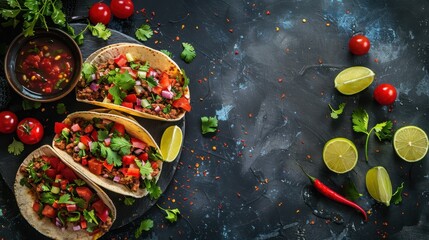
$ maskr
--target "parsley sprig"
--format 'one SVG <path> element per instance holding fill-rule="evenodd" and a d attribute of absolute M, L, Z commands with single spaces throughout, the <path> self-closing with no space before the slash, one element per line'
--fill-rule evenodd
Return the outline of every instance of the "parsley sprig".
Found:
<path fill-rule="evenodd" d="M 367 113 L 364 109 L 360 108 L 353 111 L 352 115 L 353 129 L 355 132 L 359 132 L 364 133 L 368 136 L 366 136 L 365 147 L 365 157 L 367 162 L 368 160 L 368 146 L 369 138 L 372 132 L 375 131 L 375 135 L 378 137 L 379 141 L 387 140 L 391 140 L 392 138 L 392 128 L 393 124 L 390 120 L 383 122 L 377 124 L 368 131 L 369 117 L 368 113 Z"/>
<path fill-rule="evenodd" d="M 331 110 L 331 114 L 330 115 L 332 119 L 338 119 L 339 115 L 341 115 L 342 114 L 344 109 L 346 105 L 346 103 L 341 103 L 338 107 L 338 109 L 334 109 L 329 103 L 328 105 Z"/>

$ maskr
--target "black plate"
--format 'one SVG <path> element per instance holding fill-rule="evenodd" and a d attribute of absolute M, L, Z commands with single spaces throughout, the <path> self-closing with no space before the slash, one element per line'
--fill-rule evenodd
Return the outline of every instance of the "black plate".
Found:
<path fill-rule="evenodd" d="M 21 98 L 15 95 L 9 108 L 18 115 L 19 119 L 26 117 L 35 117 L 40 120 L 45 127 L 45 135 L 41 142 L 35 145 L 26 145 L 24 151 L 19 156 L 15 156 L 7 152 L 7 148 L 0 148 L 0 173 L 11 190 L 15 179 L 15 175 L 24 158 L 35 149 L 45 144 L 51 145 L 54 134 L 53 126 L 56 121 L 62 121 L 66 116 L 66 114 L 58 114 L 55 106 L 59 103 L 65 103 L 68 113 L 78 111 L 95 109 L 100 107 L 75 101 L 75 92 L 73 91 L 61 100 L 51 103 L 43 103 L 40 109 L 23 111 L 21 105 Z M 131 222 L 142 215 L 155 204 L 156 201 L 151 201 L 146 197 L 137 199 L 131 207 L 123 204 L 124 196 L 105 190 L 115 204 L 117 211 L 117 218 L 112 227 L 112 230 L 125 225 Z M 116 31 L 112 31 L 112 36 L 106 41 L 87 36 L 84 44 L 81 48 L 82 55 L 85 60 L 92 52 L 106 45 L 121 42 L 139 43 L 138 41 L 128 36 Z M 185 134 L 185 118 L 176 122 L 166 122 L 144 119 L 133 116 L 142 126 L 148 130 L 156 142 L 159 144 L 163 132 L 168 126 L 177 125 L 182 129 L 183 134 Z M 180 156 L 180 152 L 179 155 L 175 161 L 169 163 L 165 162 L 158 183 L 163 193 L 172 179 L 176 169 Z M 13 134 L 5 135 L 0 138 L 0 146 L 6 146 L 12 142 L 13 137 L 18 138 Z M 77 31 L 83 28 L 86 25 L 80 24 L 72 24 Z"/>

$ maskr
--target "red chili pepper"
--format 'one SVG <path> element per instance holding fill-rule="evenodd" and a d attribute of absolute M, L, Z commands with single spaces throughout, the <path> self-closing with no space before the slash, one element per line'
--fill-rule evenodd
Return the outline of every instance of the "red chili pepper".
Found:
<path fill-rule="evenodd" d="M 364 221 L 368 221 L 368 219 L 366 211 L 361 207 L 355 203 L 347 199 L 334 191 L 324 184 L 318 179 L 307 174 L 301 166 L 299 165 L 301 169 L 307 176 L 310 180 L 315 188 L 322 194 L 327 197 L 344 205 L 346 205 L 354 208 L 362 213 L 364 217 Z"/>

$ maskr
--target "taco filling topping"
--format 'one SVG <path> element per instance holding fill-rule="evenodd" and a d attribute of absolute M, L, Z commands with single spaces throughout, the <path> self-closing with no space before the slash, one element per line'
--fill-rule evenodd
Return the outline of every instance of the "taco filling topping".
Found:
<path fill-rule="evenodd" d="M 183 76 L 169 76 L 167 72 L 152 68 L 149 62 L 134 59 L 130 52 L 125 55 L 121 55 L 102 64 L 94 65 L 88 63 L 84 63 L 82 73 L 82 77 L 77 87 L 77 98 L 85 100 L 116 104 L 145 113 L 168 119 L 174 119 L 183 113 L 191 111 L 191 106 L 189 100 L 186 96 L 189 80 L 183 72 Z"/>
<path fill-rule="evenodd" d="M 105 119 L 95 118 L 91 120 L 86 120 L 82 118 L 75 118 L 71 120 L 67 118 L 61 123 L 56 121 L 54 130 L 57 135 L 54 140 L 54 145 L 58 148 L 66 152 L 77 162 L 84 166 L 91 172 L 96 175 L 112 180 L 113 182 L 127 186 L 131 191 L 135 192 L 140 189 L 145 188 L 153 198 L 161 192 L 156 184 L 156 178 L 160 172 L 160 168 L 156 160 L 162 160 L 162 157 L 155 148 L 140 140 L 129 135 L 122 124 Z"/>
<path fill-rule="evenodd" d="M 38 214 L 40 218 L 49 218 L 57 227 L 67 229 L 72 229 L 76 231 L 82 230 L 92 234 L 103 232 L 107 232 L 112 224 L 112 216 L 110 210 L 91 187 L 87 185 L 85 181 L 81 179 L 57 157 L 43 156 L 33 158 L 31 162 L 26 166 L 21 166 L 20 171 L 24 176 L 20 181 L 21 185 L 29 187 L 36 198 L 32 208 Z"/>

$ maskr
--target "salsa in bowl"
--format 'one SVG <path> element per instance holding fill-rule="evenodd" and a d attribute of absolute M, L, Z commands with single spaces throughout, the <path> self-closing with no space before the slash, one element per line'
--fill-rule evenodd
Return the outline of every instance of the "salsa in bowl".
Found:
<path fill-rule="evenodd" d="M 34 36 L 26 37 L 22 34 L 16 37 L 10 45 L 5 60 L 5 68 L 6 76 L 11 86 L 17 93 L 26 98 L 34 101 L 47 102 L 58 100 L 73 90 L 80 76 L 82 61 L 82 56 L 79 48 L 72 38 L 66 33 L 58 29 L 50 29 L 47 31 L 44 29 L 36 29 Z"/>

